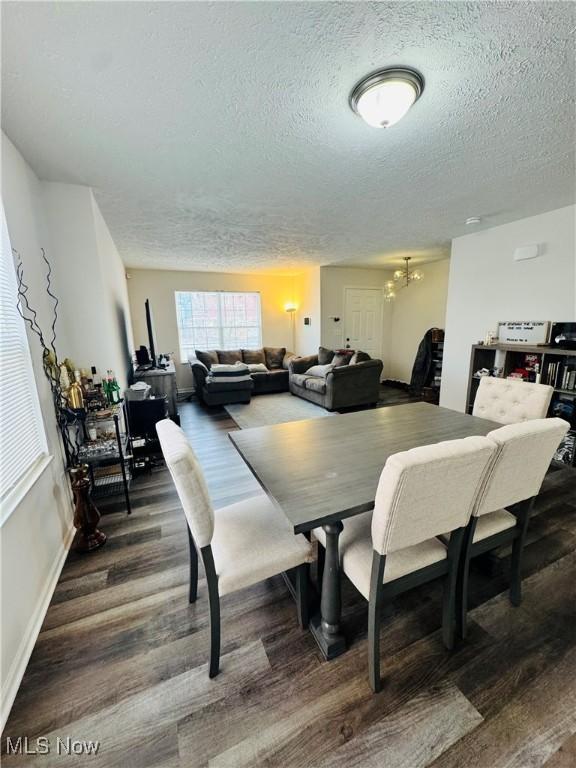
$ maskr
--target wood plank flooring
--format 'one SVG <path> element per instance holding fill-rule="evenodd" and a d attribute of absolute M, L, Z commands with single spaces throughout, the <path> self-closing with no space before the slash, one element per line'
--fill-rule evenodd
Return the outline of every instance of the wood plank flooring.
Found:
<path fill-rule="evenodd" d="M 549 473 L 531 523 L 525 557 L 524 602 L 512 609 L 506 591 L 509 550 L 474 565 L 471 584 L 470 638 L 452 654 L 443 648 L 440 635 L 440 584 L 431 584 L 398 598 L 382 630 L 383 693 L 373 697 L 367 682 L 366 633 L 367 605 L 347 582 L 343 588 L 343 620 L 351 648 L 344 656 L 325 664 L 310 634 L 298 630 L 294 605 L 280 576 L 222 600 L 223 640 L 221 674 L 214 681 L 207 678 L 209 630 L 205 582 L 201 575 L 197 604 L 187 603 L 187 539 L 184 519 L 168 473 L 164 469 L 133 483 L 133 516 L 126 517 L 121 497 L 100 504 L 109 543 L 100 551 L 87 556 L 69 555 L 2 738 L 4 752 L 7 737 L 27 736 L 32 747 L 37 736 L 101 741 L 97 755 L 3 755 L 4 768 L 59 765 L 152 768 L 267 766 L 271 768 L 333 768 L 337 766 L 403 768 L 537 768 L 565 768 L 576 765 L 576 471 L 564 469 Z M 262 492 L 226 435 L 235 425 L 224 411 L 207 412 L 195 403 L 181 404 L 182 424 L 199 455 L 216 508 Z"/>

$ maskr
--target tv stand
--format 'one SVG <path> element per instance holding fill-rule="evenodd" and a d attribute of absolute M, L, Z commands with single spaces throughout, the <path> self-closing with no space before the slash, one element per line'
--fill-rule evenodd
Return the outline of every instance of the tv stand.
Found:
<path fill-rule="evenodd" d="M 171 418 L 179 424 L 179 417 L 177 403 L 177 395 L 176 372 L 174 362 L 170 361 L 166 368 L 150 368 L 134 367 L 134 381 L 142 381 L 150 385 L 152 394 L 159 397 L 167 397 L 168 411 Z"/>

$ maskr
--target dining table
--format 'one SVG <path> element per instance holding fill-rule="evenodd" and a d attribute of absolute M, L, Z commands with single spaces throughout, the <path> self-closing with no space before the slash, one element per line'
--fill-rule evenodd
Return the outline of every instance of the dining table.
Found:
<path fill-rule="evenodd" d="M 416 402 L 354 412 L 229 432 L 230 439 L 271 501 L 281 509 L 295 534 L 307 534 L 321 526 L 326 534 L 326 547 L 321 589 L 320 612 L 311 618 L 310 629 L 324 657 L 329 660 L 346 651 L 346 642 L 341 626 L 341 579 L 338 543 L 344 519 L 372 510 L 381 473 L 388 456 L 420 446 L 476 435 L 484 435 L 502 425 L 487 420 L 425 402 Z"/>

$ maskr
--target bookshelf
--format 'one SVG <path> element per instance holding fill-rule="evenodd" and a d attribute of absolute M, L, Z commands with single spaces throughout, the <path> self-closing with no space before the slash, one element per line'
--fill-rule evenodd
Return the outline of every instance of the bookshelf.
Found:
<path fill-rule="evenodd" d="M 516 345 L 477 345 L 472 344 L 467 394 L 467 412 L 471 414 L 480 379 L 475 373 L 483 368 L 493 371 L 497 367 L 500 377 L 507 378 L 516 370 L 525 370 L 528 377 L 526 380 L 535 380 L 534 372 L 527 369 L 526 364 L 528 358 L 530 364 L 537 363 L 540 373 L 540 383 L 553 385 L 554 391 L 548 416 L 561 416 L 573 426 L 567 437 L 567 454 L 571 454 L 569 461 L 565 462 L 576 466 L 576 350 L 544 346 Z"/>
<path fill-rule="evenodd" d="M 430 372 L 430 379 L 427 385 L 422 388 L 421 395 L 423 400 L 436 404 L 439 403 L 440 390 L 442 373 L 444 346 L 444 330 L 437 328 L 432 329 L 431 344 L 431 348 L 432 360 Z"/>

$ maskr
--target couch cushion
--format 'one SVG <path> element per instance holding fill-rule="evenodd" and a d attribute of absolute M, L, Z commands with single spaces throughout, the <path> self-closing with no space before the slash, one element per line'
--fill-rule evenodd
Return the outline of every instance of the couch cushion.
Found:
<path fill-rule="evenodd" d="M 334 366 L 331 363 L 326 365 L 316 365 L 311 367 L 307 369 L 306 373 L 307 375 L 325 378 L 327 374 L 331 371 Z"/>
<path fill-rule="evenodd" d="M 269 347 L 264 347 L 264 352 L 266 360 L 266 365 L 270 370 L 282 368 L 284 357 L 286 353 L 286 348 L 282 347 L 275 348 Z"/>
<path fill-rule="evenodd" d="M 326 379 L 321 377 L 307 376 L 305 383 L 305 388 L 323 395 L 326 391 Z"/>
<path fill-rule="evenodd" d="M 218 362 L 222 364 L 233 364 L 237 362 L 243 362 L 242 357 L 242 352 L 239 348 L 238 350 L 217 350 Z"/>
<path fill-rule="evenodd" d="M 335 355 L 334 351 L 324 347 L 320 346 L 318 352 L 318 364 L 325 365 L 331 363 Z"/>
<path fill-rule="evenodd" d="M 282 368 L 286 370 L 290 369 L 289 368 L 290 361 L 297 358 L 298 356 L 294 353 L 287 350 L 284 356 L 282 364 Z"/>
<path fill-rule="evenodd" d="M 290 378 L 291 382 L 297 385 L 297 386 L 304 387 L 307 379 L 311 377 L 305 374 L 292 374 Z"/>
<path fill-rule="evenodd" d="M 205 365 L 208 370 L 210 369 L 213 364 L 217 364 L 219 361 L 217 352 L 215 350 L 211 350 L 205 351 L 195 350 L 195 353 L 198 360 Z"/>
<path fill-rule="evenodd" d="M 250 350 L 248 349 L 242 349 L 243 361 L 248 364 L 266 364 L 266 358 L 263 349 Z"/>
<path fill-rule="evenodd" d="M 353 350 L 344 349 L 342 350 L 337 350 L 332 360 L 333 367 L 341 366 L 349 364 L 354 354 Z"/>
<path fill-rule="evenodd" d="M 352 356 L 349 363 L 351 365 L 363 362 L 366 362 L 372 360 L 369 354 L 362 351 L 358 350 Z"/>

